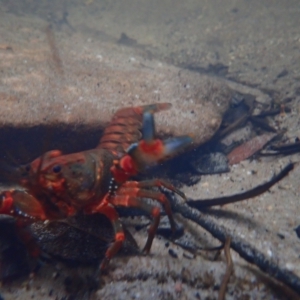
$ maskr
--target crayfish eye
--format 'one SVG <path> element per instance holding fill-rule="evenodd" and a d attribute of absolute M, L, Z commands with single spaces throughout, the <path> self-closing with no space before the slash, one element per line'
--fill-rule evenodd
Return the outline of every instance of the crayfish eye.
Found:
<path fill-rule="evenodd" d="M 25 165 L 27 166 L 23 166 L 25 167 L 20 169 L 22 170 L 21 176 L 24 177 L 28 177 L 28 173 L 29 173 L 31 169 L 30 165 Z"/>
<path fill-rule="evenodd" d="M 59 165 L 55 165 L 52 170 L 53 170 L 54 173 L 59 173 L 61 170 L 61 166 Z"/>

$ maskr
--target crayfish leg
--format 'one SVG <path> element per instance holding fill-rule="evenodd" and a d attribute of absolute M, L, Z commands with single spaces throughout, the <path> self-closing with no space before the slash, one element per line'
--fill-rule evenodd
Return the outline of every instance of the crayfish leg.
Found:
<path fill-rule="evenodd" d="M 114 241 L 109 247 L 106 251 L 105 256 L 100 266 L 100 271 L 104 271 L 107 268 L 108 264 L 112 257 L 116 255 L 122 246 L 123 243 L 125 239 L 125 235 L 123 230 L 122 225 L 119 219 L 119 215 L 115 209 L 110 203 L 105 200 L 103 200 L 100 205 L 93 209 L 91 213 L 99 213 L 103 214 L 110 220 L 113 227 L 115 233 L 115 237 Z"/>
<path fill-rule="evenodd" d="M 148 230 L 148 237 L 145 245 L 143 249 L 143 251 L 146 255 L 150 251 L 154 237 L 158 227 L 160 220 L 160 208 L 157 206 L 152 205 L 147 203 L 140 198 L 126 194 L 127 195 L 115 195 L 110 201 L 113 205 L 118 206 L 129 207 L 133 207 L 138 208 L 144 211 L 153 217 L 153 221 Z M 148 198 L 155 198 L 156 200 L 157 195 L 152 194 L 148 194 Z M 171 217 L 173 225 L 174 227 L 175 225 L 173 218 L 174 217 Z M 143 194 L 143 192 L 140 193 Z"/>
<path fill-rule="evenodd" d="M 153 221 L 148 231 L 148 238 L 145 246 L 143 252 L 147 253 L 149 252 L 160 221 L 160 209 L 158 206 L 149 204 L 143 200 L 146 198 L 155 200 L 162 204 L 167 215 L 169 219 L 170 225 L 174 234 L 176 230 L 176 224 L 174 220 L 171 208 L 170 202 L 164 194 L 160 192 L 145 189 L 145 188 L 158 187 L 164 187 L 177 193 L 185 198 L 185 195 L 179 191 L 171 184 L 162 180 L 154 179 L 155 180 L 141 181 L 143 182 L 130 181 L 126 182 L 117 190 L 116 195 L 112 197 L 109 201 L 115 206 L 133 207 L 138 208 L 146 212 L 153 217 Z"/>
<path fill-rule="evenodd" d="M 47 219 L 45 210 L 41 203 L 37 199 L 31 195 L 23 191 L 17 190 L 13 190 L 9 191 L 5 191 L 0 194 L 0 214 L 4 214 L 12 216 L 16 218 L 17 222 L 24 226 L 34 222 L 35 221 L 42 220 L 42 221 Z"/>
<path fill-rule="evenodd" d="M 14 220 L 15 234 L 18 238 L 24 245 L 30 257 L 34 259 L 27 262 L 21 262 L 24 267 L 28 265 L 26 264 L 30 261 L 30 266 L 27 267 L 31 270 L 33 267 L 32 263 L 37 264 L 41 252 L 35 238 L 32 234 L 28 225 L 29 225 L 36 221 L 42 221 L 46 220 L 46 213 L 44 208 L 41 204 L 36 198 L 29 194 L 23 191 L 17 190 L 12 190 L 8 191 L 5 191 L 0 194 L 0 214 L 10 216 Z M 0 269 L 1 267 L 1 261 L 0 263 Z"/>
<path fill-rule="evenodd" d="M 130 187 L 149 188 L 158 187 L 162 187 L 177 194 L 182 198 L 185 200 L 187 200 L 185 194 L 178 189 L 169 182 L 165 180 L 161 179 L 152 179 L 150 180 L 146 180 L 138 182 L 136 181 L 128 181 L 125 183 L 124 183 L 122 187 L 125 186 L 129 188 Z"/>

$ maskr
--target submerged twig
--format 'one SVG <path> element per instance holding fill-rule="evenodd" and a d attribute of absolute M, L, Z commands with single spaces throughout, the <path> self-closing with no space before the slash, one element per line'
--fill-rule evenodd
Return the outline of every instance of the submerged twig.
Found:
<path fill-rule="evenodd" d="M 240 127 L 247 122 L 250 116 L 249 112 L 248 114 L 246 114 L 231 124 L 229 125 L 224 129 L 217 132 L 213 139 L 220 139 L 224 137 L 228 134 L 235 130 L 236 129 Z"/>
<path fill-rule="evenodd" d="M 214 219 L 210 216 L 190 207 L 185 203 L 180 202 L 175 196 L 172 196 L 172 205 L 173 211 L 179 213 L 184 217 L 196 223 L 206 230 L 219 240 L 224 243 L 227 237 L 231 237 L 231 248 L 237 252 L 241 257 L 250 263 L 254 264 L 261 270 L 289 287 L 300 295 L 300 278 L 292 272 L 280 266 L 278 262 L 274 262 L 267 258 L 264 254 L 242 239 L 236 236 L 222 225 L 218 225 Z"/>
<path fill-rule="evenodd" d="M 276 133 L 278 131 L 275 128 L 268 124 L 268 122 L 262 118 L 255 116 L 251 116 L 250 119 L 251 122 L 263 129 L 267 131 Z"/>
<path fill-rule="evenodd" d="M 258 114 L 253 116 L 253 117 L 258 118 L 262 118 L 268 116 L 272 116 L 277 115 L 283 112 L 282 111 L 282 110 L 287 113 L 291 112 L 291 108 L 286 106 L 284 106 L 283 110 L 282 107 L 274 109 L 266 110 L 267 111 L 262 111 L 262 112 Z"/>
<path fill-rule="evenodd" d="M 57 47 L 57 43 L 56 42 L 54 33 L 52 29 L 51 25 L 48 25 L 45 31 L 48 44 L 50 48 L 51 54 L 51 61 L 54 67 L 56 72 L 61 76 L 63 77 L 64 75 L 64 71 L 62 61 L 60 57 L 59 51 Z"/>
<path fill-rule="evenodd" d="M 262 156 L 266 156 L 285 155 L 291 155 L 300 152 L 300 142 L 298 141 L 294 143 L 291 143 L 279 146 L 271 146 L 269 150 L 265 152 L 260 154 Z"/>
<path fill-rule="evenodd" d="M 293 163 L 289 163 L 289 164 L 269 181 L 254 188 L 245 192 L 229 196 L 222 197 L 210 199 L 196 200 L 188 200 L 187 203 L 190 206 L 201 210 L 201 209 L 213 206 L 219 205 L 223 205 L 240 201 L 249 199 L 250 198 L 255 197 L 265 192 L 282 179 L 286 176 L 287 176 L 290 171 L 294 169 L 294 165 Z"/>
<path fill-rule="evenodd" d="M 233 272 L 233 264 L 231 255 L 230 250 L 231 237 L 227 237 L 224 246 L 224 251 L 226 259 L 227 265 L 226 271 L 223 279 L 221 284 L 218 296 L 218 300 L 224 300 L 228 283 L 230 279 L 230 277 Z"/>

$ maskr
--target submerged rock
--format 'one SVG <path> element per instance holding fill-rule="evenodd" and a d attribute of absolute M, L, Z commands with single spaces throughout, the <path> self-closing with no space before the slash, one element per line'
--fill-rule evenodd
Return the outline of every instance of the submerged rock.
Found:
<path fill-rule="evenodd" d="M 201 156 L 195 160 L 192 166 L 198 173 L 203 174 L 215 174 L 227 172 L 229 171 L 228 159 L 227 159 L 226 155 L 220 152 L 215 152 L 207 154 Z"/>
<path fill-rule="evenodd" d="M 228 107 L 231 99 L 231 91 L 226 84 L 216 79 L 178 68 L 158 61 L 145 59 L 135 55 L 133 49 L 125 48 L 117 44 L 100 42 L 89 40 L 79 33 L 73 32 L 71 36 L 61 32 L 54 34 L 40 19 L 24 20 L 10 16 L 9 20 L 4 18 L 0 20 L 0 33 L 3 43 L 8 46 L 0 48 L 0 67 L 2 71 L 0 82 L 0 102 L 1 106 L 0 119 L 1 126 L 28 127 L 44 125 L 54 126 L 61 125 L 72 125 L 77 126 L 82 124 L 103 129 L 115 111 L 120 107 L 135 106 L 159 102 L 171 102 L 174 106 L 169 110 L 156 115 L 158 133 L 164 135 L 174 135 L 193 134 L 196 144 L 200 144 L 208 140 L 220 126 L 223 114 Z"/>

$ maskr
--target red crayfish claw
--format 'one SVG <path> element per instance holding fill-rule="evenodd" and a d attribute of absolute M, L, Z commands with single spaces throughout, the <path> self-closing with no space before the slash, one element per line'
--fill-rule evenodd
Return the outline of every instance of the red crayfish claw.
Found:
<path fill-rule="evenodd" d="M 155 127 L 153 114 L 153 110 L 146 110 L 143 115 L 142 140 L 137 143 L 132 144 L 127 150 L 127 154 L 118 161 L 117 160 L 111 170 L 114 176 L 114 178 L 118 183 L 122 183 L 129 179 L 130 177 L 143 172 L 148 168 L 176 155 L 193 143 L 192 137 L 188 135 L 166 139 L 167 140 L 155 139 Z"/>

